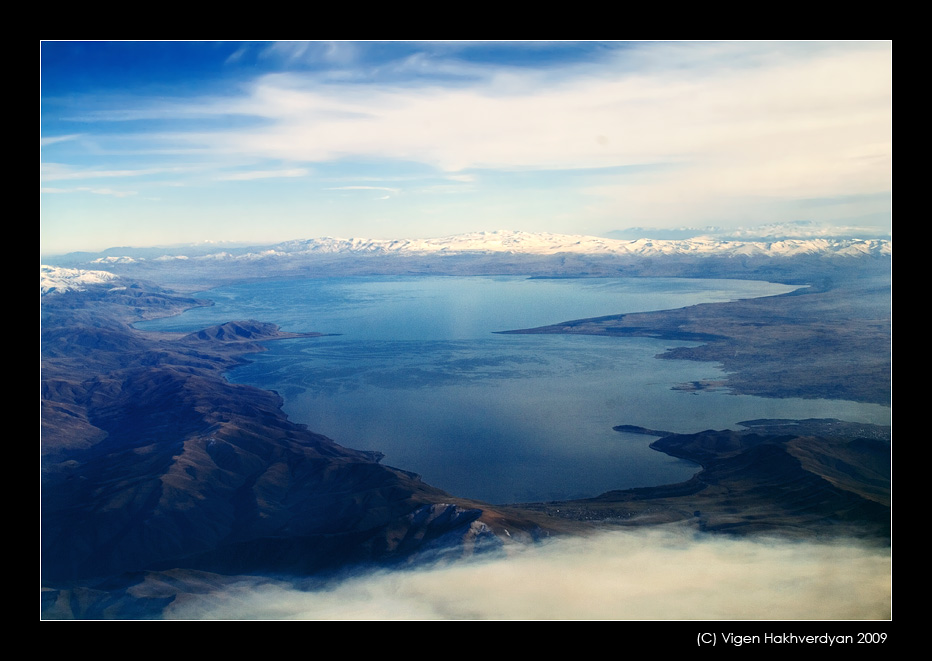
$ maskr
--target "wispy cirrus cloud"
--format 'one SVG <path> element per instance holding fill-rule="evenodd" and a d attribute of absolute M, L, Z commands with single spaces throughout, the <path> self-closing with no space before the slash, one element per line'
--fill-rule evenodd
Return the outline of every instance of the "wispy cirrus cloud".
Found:
<path fill-rule="evenodd" d="M 136 191 L 115 190 L 108 188 L 77 187 L 68 188 L 41 187 L 40 193 L 51 194 L 83 193 L 85 192 L 100 195 L 108 195 L 116 197 L 128 197 L 136 195 Z"/>
<path fill-rule="evenodd" d="M 217 180 L 228 181 L 239 181 L 278 178 L 287 178 L 306 177 L 311 171 L 305 168 L 293 168 L 291 169 L 269 170 L 257 170 L 227 174 L 221 175 L 216 177 Z"/>
<path fill-rule="evenodd" d="M 330 187 L 325 190 L 370 190 L 385 191 L 395 193 L 399 192 L 400 189 L 387 187 L 360 185 L 347 185 L 349 186 Z"/>
<path fill-rule="evenodd" d="M 398 85 L 322 83 L 315 73 L 266 73 L 231 96 L 158 101 L 99 111 L 98 120 L 201 117 L 239 114 L 267 121 L 258 127 L 153 134 L 153 140 L 197 142 L 212 150 L 309 161 L 370 155 L 417 160 L 454 173 L 467 168 L 585 168 L 648 162 L 703 162 L 708 166 L 738 155 L 745 165 L 825 152 L 855 160 L 874 157 L 889 141 L 891 63 L 889 46 L 881 43 L 777 57 L 761 44 L 755 66 L 732 63 L 737 51 L 744 55 L 748 44 L 647 45 L 641 58 L 652 63 L 647 73 L 620 66 L 614 74 L 611 60 L 595 65 L 537 72 L 504 67 L 472 67 L 485 73 L 481 80 L 460 84 Z M 300 51 L 325 48 L 318 44 L 287 43 L 268 48 Z M 785 183 L 786 169 L 770 168 L 762 179 L 778 174 Z M 687 55 L 707 65 L 704 70 L 694 64 L 684 70 Z M 431 67 L 441 67 L 448 61 L 433 56 Z M 621 65 L 628 54 L 615 56 Z"/>
<path fill-rule="evenodd" d="M 592 187 L 597 195 L 631 199 L 645 206 L 671 187 L 680 197 L 763 196 L 828 196 L 885 189 L 889 186 L 891 62 L 886 44 L 868 44 L 859 49 L 828 50 L 805 57 L 763 58 L 758 66 L 728 66 L 728 46 L 716 45 L 706 57 L 716 65 L 705 71 L 656 70 L 647 75 L 627 71 L 613 76 L 608 67 L 554 82 L 555 73 L 519 75 L 507 69 L 494 70 L 481 83 L 429 87 L 330 86 L 293 74 L 273 74 L 258 79 L 245 96 L 223 105 L 227 112 L 241 112 L 268 120 L 261 128 L 176 135 L 176 139 L 202 145 L 207 151 L 309 163 L 349 157 L 414 160 L 454 174 L 467 169 L 574 169 L 662 163 L 674 166 L 648 177 L 620 182 L 625 188 Z M 201 108 L 218 107 L 215 102 L 204 101 Z"/>
<path fill-rule="evenodd" d="M 262 47 L 259 53 L 260 58 L 277 60 L 290 65 L 300 64 L 311 65 L 323 62 L 345 66 L 350 65 L 357 61 L 360 53 L 360 47 L 352 42 L 330 41 L 311 42 L 303 41 L 283 41 L 271 43 Z"/>
<path fill-rule="evenodd" d="M 156 174 L 160 174 L 179 171 L 177 168 L 150 168 L 115 170 L 107 170 L 88 168 L 75 168 L 66 164 L 52 163 L 41 163 L 40 168 L 40 181 L 71 180 L 106 178 L 141 177 Z"/>
<path fill-rule="evenodd" d="M 68 134 L 70 135 L 50 136 L 40 138 L 40 148 L 54 144 L 64 142 L 75 140 L 80 138 L 83 134 Z"/>

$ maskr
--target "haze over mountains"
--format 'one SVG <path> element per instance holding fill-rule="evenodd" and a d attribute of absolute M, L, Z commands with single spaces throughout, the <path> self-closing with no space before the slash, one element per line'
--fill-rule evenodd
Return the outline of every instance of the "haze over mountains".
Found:
<path fill-rule="evenodd" d="M 603 236 L 614 239 L 631 240 L 644 238 L 680 240 L 702 237 L 715 238 L 725 241 L 772 241 L 788 239 L 810 239 L 814 238 L 835 239 L 891 239 L 891 232 L 879 229 L 875 223 L 856 224 L 822 223 L 809 220 L 795 221 L 736 227 L 726 227 L 708 226 L 704 227 L 656 228 L 633 227 L 606 232 Z"/>
<path fill-rule="evenodd" d="M 250 261 L 273 258 L 283 259 L 322 254 L 393 254 L 411 256 L 439 254 L 504 253 L 539 255 L 552 255 L 562 253 L 649 257 L 661 255 L 716 256 L 758 256 L 787 257 L 799 255 L 845 256 L 890 255 L 891 241 L 882 239 L 828 238 L 760 240 L 729 240 L 712 237 L 700 237 L 680 240 L 664 239 L 641 239 L 627 240 L 578 235 L 513 231 L 471 232 L 470 233 L 430 239 L 349 239 L 328 237 L 290 241 L 266 246 L 251 246 L 207 252 L 204 246 L 176 247 L 155 257 L 150 256 L 159 249 L 110 249 L 107 253 L 125 250 L 123 255 L 108 254 L 88 260 L 98 264 L 123 264 L 138 261 L 204 260 L 219 261 Z M 64 256 L 64 261 L 73 261 L 77 256 Z"/>
<path fill-rule="evenodd" d="M 203 290 L 207 285 L 247 278 L 286 277 L 326 277 L 334 275 L 397 275 L 420 274 L 450 275 L 607 276 L 649 276 L 782 278 L 786 282 L 805 282 L 827 262 L 883 262 L 892 256 L 892 242 L 886 239 L 830 238 L 785 239 L 766 241 L 729 241 L 705 236 L 681 240 L 616 240 L 599 237 L 511 231 L 485 231 L 431 239 L 350 239 L 326 238 L 294 240 L 271 245 L 216 248 L 212 245 L 180 246 L 169 248 L 113 248 L 101 253 L 73 253 L 46 259 L 56 265 L 87 270 L 99 270 L 139 278 L 148 278 L 185 291 Z"/>

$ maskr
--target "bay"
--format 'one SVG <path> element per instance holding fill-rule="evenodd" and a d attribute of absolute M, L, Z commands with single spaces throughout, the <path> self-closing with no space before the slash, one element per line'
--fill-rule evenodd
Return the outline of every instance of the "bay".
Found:
<path fill-rule="evenodd" d="M 725 377 L 716 364 L 656 359 L 665 349 L 687 343 L 652 339 L 546 335 L 498 335 L 495 331 L 541 326 L 567 320 L 772 295 L 793 290 L 793 286 L 755 281 L 660 278 L 552 279 L 411 276 L 266 281 L 229 286 L 203 293 L 217 304 L 139 326 L 146 329 L 189 331 L 235 319 L 271 321 L 288 331 L 333 333 L 338 335 L 269 342 L 267 352 L 249 357 L 251 362 L 228 373 L 229 380 L 280 392 L 289 418 L 346 446 L 383 451 L 386 464 L 420 473 L 427 482 L 460 496 L 498 503 L 549 500 L 593 496 L 608 490 L 670 483 L 688 479 L 698 469 L 692 464 L 649 449 L 650 437 L 621 434 L 611 429 L 618 423 L 677 432 L 736 427 L 738 421 L 756 418 L 832 417 L 887 425 L 889 408 L 830 400 L 772 399 L 735 395 L 726 390 L 685 391 L 672 389 L 677 384 Z"/>

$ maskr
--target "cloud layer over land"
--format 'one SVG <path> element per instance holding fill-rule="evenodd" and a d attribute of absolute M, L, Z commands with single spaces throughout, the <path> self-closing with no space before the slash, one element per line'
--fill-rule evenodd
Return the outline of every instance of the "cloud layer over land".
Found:
<path fill-rule="evenodd" d="M 871 549 L 852 542 L 825 543 L 698 537 L 688 531 L 655 529 L 603 534 L 589 539 L 566 539 L 531 548 L 513 548 L 511 557 L 462 563 L 430 569 L 374 573 L 344 580 L 325 589 L 303 592 L 280 582 L 246 578 L 234 580 L 225 591 L 182 599 L 166 613 L 173 618 L 296 619 L 632 619 L 637 620 L 724 619 L 889 619 L 891 593 L 889 549 Z"/>

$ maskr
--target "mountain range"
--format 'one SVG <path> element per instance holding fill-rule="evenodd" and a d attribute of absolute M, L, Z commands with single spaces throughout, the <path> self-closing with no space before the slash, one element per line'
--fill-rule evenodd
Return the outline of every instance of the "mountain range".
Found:
<path fill-rule="evenodd" d="M 703 237 L 680 240 L 658 239 L 621 240 L 589 236 L 515 231 L 491 231 L 425 239 L 395 239 L 335 238 L 329 237 L 288 241 L 267 246 L 257 246 L 204 253 L 200 250 L 192 253 L 181 247 L 155 257 L 140 255 L 129 249 L 126 254 L 101 256 L 89 261 L 99 264 L 118 264 L 139 261 L 203 260 L 208 261 L 248 261 L 291 258 L 325 254 L 433 255 L 438 254 L 487 254 L 502 253 L 536 255 L 576 254 L 650 257 L 657 256 L 757 256 L 790 257 L 800 255 L 828 255 L 849 257 L 890 255 L 892 242 L 882 239 L 833 239 L 819 238 L 760 241 L 740 241 Z"/>

